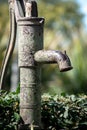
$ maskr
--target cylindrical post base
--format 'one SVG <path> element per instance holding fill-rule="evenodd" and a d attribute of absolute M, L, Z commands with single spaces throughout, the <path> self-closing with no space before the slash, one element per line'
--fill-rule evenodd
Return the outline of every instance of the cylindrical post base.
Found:
<path fill-rule="evenodd" d="M 20 114 L 24 122 L 24 124 L 32 124 L 38 126 L 40 129 L 41 125 L 41 96 L 40 79 L 41 78 L 40 71 L 40 67 L 34 60 L 34 56 L 35 52 L 43 48 L 43 27 L 44 19 L 42 18 L 23 18 L 18 21 L 18 60 L 19 60 L 18 62 L 20 70 Z"/>
<path fill-rule="evenodd" d="M 27 124 L 29 123 L 30 124 L 34 123 L 36 125 L 40 124 L 41 114 L 40 116 L 41 102 L 41 93 L 40 88 L 41 90 L 40 85 L 40 69 L 37 67 L 30 67 L 26 68 L 20 68 L 20 87 L 21 85 L 20 94 L 20 116 L 21 114 L 23 119 L 26 123 Z"/>

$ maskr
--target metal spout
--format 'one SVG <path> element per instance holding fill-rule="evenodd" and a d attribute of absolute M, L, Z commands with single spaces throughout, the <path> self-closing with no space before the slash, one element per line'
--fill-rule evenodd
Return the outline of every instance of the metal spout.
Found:
<path fill-rule="evenodd" d="M 63 53 L 59 51 L 50 50 L 44 51 L 46 50 L 39 50 L 41 51 L 37 51 L 34 56 L 34 58 L 37 63 L 42 63 L 40 64 L 47 63 L 57 63 L 59 67 L 60 72 L 68 71 L 72 69 L 71 63 L 69 58 L 66 53 L 66 52 Z"/>

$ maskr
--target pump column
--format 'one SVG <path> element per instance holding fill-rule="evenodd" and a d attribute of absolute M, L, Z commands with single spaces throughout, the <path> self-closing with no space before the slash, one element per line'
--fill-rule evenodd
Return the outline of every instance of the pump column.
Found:
<path fill-rule="evenodd" d="M 44 19 L 42 18 L 36 18 L 32 17 L 30 18 L 22 18 L 18 20 L 18 63 L 20 71 L 20 114 L 25 124 L 32 124 L 36 125 L 40 127 L 41 125 L 41 95 L 40 78 L 41 78 L 40 67 L 36 62 L 35 64 L 34 58 L 34 54 L 39 50 L 43 49 L 43 29 Z"/>

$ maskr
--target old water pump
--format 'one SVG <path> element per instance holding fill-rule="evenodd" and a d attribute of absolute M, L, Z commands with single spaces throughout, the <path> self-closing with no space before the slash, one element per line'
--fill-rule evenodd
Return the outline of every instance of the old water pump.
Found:
<path fill-rule="evenodd" d="M 18 64 L 20 72 L 19 77 L 20 75 L 20 114 L 24 123 L 25 124 L 21 124 L 19 127 L 20 130 L 29 129 L 29 124 L 32 124 L 33 121 L 33 127 L 35 126 L 34 130 L 35 129 L 39 129 L 41 130 L 41 88 L 40 84 L 41 78 L 41 65 L 47 63 L 57 63 L 61 72 L 71 70 L 72 68 L 70 60 L 65 51 L 63 54 L 61 51 L 49 50 L 44 50 L 43 45 L 43 34 L 44 22 L 44 18 L 39 18 L 38 15 L 37 4 L 35 1 L 23 0 L 9 0 L 9 5 L 11 21 L 11 35 L 9 47 L 8 47 L 3 66 L 2 70 L 1 81 L 1 89 L 3 89 L 3 86 L 5 73 L 7 69 L 8 63 L 13 51 L 15 43 L 15 39 L 17 35 L 18 51 Z"/>

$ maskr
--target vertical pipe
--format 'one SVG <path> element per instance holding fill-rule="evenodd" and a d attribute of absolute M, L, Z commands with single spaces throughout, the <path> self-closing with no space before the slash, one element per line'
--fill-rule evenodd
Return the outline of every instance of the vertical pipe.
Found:
<path fill-rule="evenodd" d="M 34 62 L 34 56 L 35 52 L 41 49 L 43 49 L 43 29 L 44 19 L 42 18 L 37 18 L 34 17 L 30 18 L 22 18 L 19 20 L 18 21 L 18 63 L 20 71 L 20 114 L 25 124 L 32 124 L 30 123 L 34 122 L 34 125 L 41 126 L 41 95 L 40 78 L 41 78 L 40 73 L 40 68 L 38 64 Z"/>

